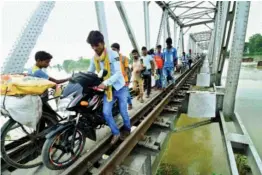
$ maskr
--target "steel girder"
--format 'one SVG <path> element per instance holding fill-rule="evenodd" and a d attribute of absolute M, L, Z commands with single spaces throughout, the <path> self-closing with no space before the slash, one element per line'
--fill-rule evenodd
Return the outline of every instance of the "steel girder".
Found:
<path fill-rule="evenodd" d="M 183 24 L 180 20 L 171 9 L 167 3 L 163 1 L 154 1 L 162 8 L 167 9 L 168 13 L 173 20 L 178 22 L 176 23 L 180 26 L 184 25 Z"/>
<path fill-rule="evenodd" d="M 162 36 L 162 31 L 164 23 L 165 12 L 163 10 L 161 19 L 158 33 L 157 37 L 156 46 L 159 45 L 161 36 Z"/>
<path fill-rule="evenodd" d="M 214 21 L 214 17 L 213 19 L 209 14 L 215 13 L 217 9 L 217 7 L 211 2 L 204 1 L 198 2 L 194 1 L 190 1 L 184 2 L 186 1 L 180 1 L 172 3 L 170 2 L 172 1 L 167 2 L 163 1 L 156 1 L 157 4 L 162 8 L 167 10 L 168 11 L 168 15 L 175 21 L 176 21 L 179 26 L 183 28 L 190 27 L 198 25 L 206 24 L 215 22 Z M 185 8 L 186 10 L 181 13 L 177 16 L 174 12 L 174 8 Z M 190 13 L 194 8 L 194 13 Z M 198 22 L 193 22 L 194 20 L 198 20 Z M 188 21 L 189 20 L 184 21 L 186 19 L 191 19 Z M 205 9 L 204 11 L 200 9 Z M 198 11 L 196 13 L 196 10 L 200 10 Z M 184 5 L 187 4 L 186 6 Z"/>
<path fill-rule="evenodd" d="M 21 33 L 19 37 L 15 43 L 8 56 L 4 61 L 2 66 L 1 71 L 2 74 L 13 73 L 21 73 L 24 71 L 24 67 L 28 59 L 30 54 L 36 43 L 39 36 L 42 32 L 44 26 L 49 17 L 50 14 L 55 5 L 55 2 L 51 1 L 44 1 L 39 3 L 38 7 L 36 9 L 33 13 L 25 27 L 23 28 Z"/>
<path fill-rule="evenodd" d="M 127 32 L 132 45 L 135 50 L 136 48 L 139 52 L 139 47 L 136 40 L 132 27 L 129 22 L 127 14 L 123 4 L 121 1 L 115 1 L 115 3 L 117 7 L 123 22 Z"/>
<path fill-rule="evenodd" d="M 208 50 L 210 41 L 201 41 L 203 42 L 198 42 L 197 45 L 203 50 Z"/>
<path fill-rule="evenodd" d="M 143 2 L 144 10 L 144 22 L 145 26 L 144 24 L 145 28 L 145 41 L 147 49 L 151 48 L 150 47 L 150 32 L 149 17 L 149 9 L 147 1 L 145 1 Z"/>
<path fill-rule="evenodd" d="M 95 5 L 97 18 L 99 30 L 101 31 L 104 36 L 105 43 L 108 48 L 109 46 L 109 42 L 108 35 L 107 26 L 105 14 L 104 3 L 103 1 L 95 1 Z"/>
<path fill-rule="evenodd" d="M 195 33 L 191 33 L 191 36 L 195 42 L 209 41 L 211 38 L 212 31 L 210 30 L 211 31 L 206 31 Z"/>
<path fill-rule="evenodd" d="M 234 29 L 232 41 L 231 51 L 229 59 L 229 64 L 227 73 L 226 86 L 224 98 L 223 103 L 223 112 L 226 117 L 234 116 L 234 112 L 235 100 L 240 72 L 243 53 L 244 45 L 246 34 L 248 20 L 250 5 L 250 1 L 246 1 L 240 2 L 242 1 L 236 3 L 236 9 L 234 25 Z M 238 172 L 236 164 L 234 164 L 231 168 L 231 172 Z M 262 173 L 262 170 L 260 170 L 260 173 Z"/>
<path fill-rule="evenodd" d="M 221 50 L 219 62 L 218 61 L 217 73 L 220 74 L 217 80 L 218 85 L 220 85 L 221 80 L 221 76 L 223 69 L 225 59 L 230 37 L 231 36 L 231 32 L 233 24 L 234 17 L 235 13 L 236 3 L 235 1 L 233 2 L 229 2 L 228 10 L 227 8 L 226 10 L 226 14 L 225 18 L 224 32 L 222 41 Z M 233 6 L 232 11 L 229 11 L 230 9 L 229 5 Z M 228 28 L 228 31 L 225 30 Z"/>

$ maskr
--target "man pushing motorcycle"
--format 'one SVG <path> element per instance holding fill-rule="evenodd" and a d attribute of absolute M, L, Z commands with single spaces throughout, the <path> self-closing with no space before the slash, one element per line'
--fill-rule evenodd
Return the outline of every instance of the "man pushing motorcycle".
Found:
<path fill-rule="evenodd" d="M 110 128 L 113 135 L 111 142 L 112 145 L 117 142 L 119 138 L 124 139 L 130 134 L 131 127 L 130 120 L 127 108 L 127 92 L 125 88 L 125 81 L 121 71 L 121 68 L 118 53 L 108 48 L 105 48 L 104 38 L 101 32 L 97 31 L 91 31 L 87 37 L 87 41 L 95 52 L 94 56 L 91 60 L 88 72 L 95 72 L 95 71 L 99 72 L 103 69 L 107 70 L 108 74 L 104 77 L 104 81 L 97 87 L 105 90 L 105 94 L 103 100 L 103 115 L 107 123 Z M 120 113 L 123 119 L 124 125 L 124 129 L 120 137 L 120 133 L 112 114 L 112 110 L 115 99 L 119 100 L 118 101 Z"/>

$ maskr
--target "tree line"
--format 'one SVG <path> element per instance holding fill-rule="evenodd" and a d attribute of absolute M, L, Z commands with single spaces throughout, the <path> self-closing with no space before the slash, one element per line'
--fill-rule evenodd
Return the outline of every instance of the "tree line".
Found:
<path fill-rule="evenodd" d="M 68 59 L 63 61 L 62 65 L 58 64 L 54 66 L 52 66 L 52 68 L 56 68 L 60 71 L 61 70 L 63 70 L 68 73 L 72 73 L 74 71 L 87 71 L 90 64 L 90 59 L 85 58 L 81 57 L 77 60 Z"/>

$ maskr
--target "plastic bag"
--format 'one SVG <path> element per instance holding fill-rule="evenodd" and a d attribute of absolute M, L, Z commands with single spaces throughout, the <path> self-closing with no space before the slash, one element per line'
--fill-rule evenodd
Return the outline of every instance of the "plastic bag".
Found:
<path fill-rule="evenodd" d="M 40 78 L 28 76 L 20 75 L 1 75 L 1 82 L 0 80 L 1 88 L 1 94 L 4 95 L 40 95 L 44 93 L 47 89 L 55 86 L 56 84 L 48 80 Z"/>
<path fill-rule="evenodd" d="M 18 97 L 14 96 L 1 96 L 1 108 L 3 108 L 3 99 L 4 101 L 4 106 L 5 108 L 13 119 L 21 124 L 34 129 L 36 130 L 36 127 L 42 115 L 42 101 L 40 97 L 31 95 L 27 95 L 25 96 Z"/>
<path fill-rule="evenodd" d="M 154 76 L 151 76 L 151 87 L 154 87 L 155 85 L 155 80 Z"/>

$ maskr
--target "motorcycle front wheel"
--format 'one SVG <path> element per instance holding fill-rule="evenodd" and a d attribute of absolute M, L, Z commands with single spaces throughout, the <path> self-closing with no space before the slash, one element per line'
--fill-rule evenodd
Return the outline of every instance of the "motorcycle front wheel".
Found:
<path fill-rule="evenodd" d="M 73 164 L 79 157 L 81 154 L 83 150 L 85 143 L 86 139 L 81 130 L 78 129 L 73 126 L 73 127 L 61 131 L 57 133 L 52 137 L 46 140 L 43 147 L 42 152 L 42 157 L 44 165 L 48 168 L 52 170 L 57 170 L 66 168 Z"/>

